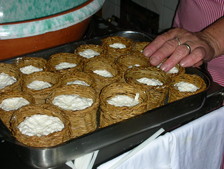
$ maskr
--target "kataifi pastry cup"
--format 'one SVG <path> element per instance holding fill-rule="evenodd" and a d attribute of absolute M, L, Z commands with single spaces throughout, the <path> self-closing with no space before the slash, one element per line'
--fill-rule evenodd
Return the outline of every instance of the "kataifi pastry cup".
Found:
<path fill-rule="evenodd" d="M 0 94 L 9 92 L 14 91 L 21 91 L 21 87 L 22 77 L 20 72 L 16 66 L 15 68 L 15 65 L 7 63 L 0 63 Z"/>
<path fill-rule="evenodd" d="M 63 74 L 74 71 L 79 70 L 77 71 L 82 71 L 83 67 L 83 62 L 82 57 L 73 53 L 58 53 L 51 55 L 48 60 L 47 67 L 49 72 L 50 71 L 55 72 Z"/>
<path fill-rule="evenodd" d="M 167 103 L 168 95 L 168 90 L 167 88 L 163 88 L 165 89 L 157 90 L 152 89 L 147 91 L 148 95 L 148 103 L 147 101 L 148 106 L 148 110 L 150 110 L 154 109 L 158 107 L 160 107 L 166 104 Z"/>
<path fill-rule="evenodd" d="M 130 53 L 132 48 L 133 42 L 134 41 L 130 39 L 125 37 L 115 36 L 110 36 L 103 39 L 102 40 L 102 45 L 104 49 L 106 57 L 114 58 L 115 59 L 123 55 Z"/>
<path fill-rule="evenodd" d="M 195 74 L 183 74 L 181 75 L 176 77 L 172 79 L 171 86 L 170 84 L 169 91 L 169 97 L 168 102 L 172 102 L 189 96 L 194 95 L 201 92 L 205 90 L 207 86 L 204 80 L 199 76 Z"/>
<path fill-rule="evenodd" d="M 142 88 L 134 86 L 131 86 L 133 85 L 122 82 L 118 83 L 113 83 L 103 88 L 100 94 L 100 128 L 105 127 L 122 121 L 141 114 L 147 111 L 148 105 L 147 107 L 148 97 L 147 92 Z M 124 106 L 127 104 L 123 103 L 122 104 L 124 105 L 119 105 L 111 104 L 107 101 L 115 97 L 120 96 L 118 95 L 127 96 L 131 98 L 136 101 L 137 101 L 134 105 Z M 126 103 L 129 104 L 131 103 Z"/>
<path fill-rule="evenodd" d="M 43 71 L 41 72 L 36 72 L 28 75 L 24 77 L 23 84 L 23 91 L 33 96 L 36 104 L 41 104 L 46 103 L 46 100 L 51 93 L 58 87 L 61 85 L 61 75 L 57 73 L 51 72 Z M 29 87 L 30 85 L 31 84 L 36 82 L 44 84 L 49 84 L 46 86 L 47 85 L 43 85 L 43 87 L 40 85 L 35 88 Z"/>
<path fill-rule="evenodd" d="M 11 126 L 12 132 L 15 138 L 20 142 L 28 146 L 35 147 L 50 147 L 58 145 L 70 139 L 70 125 L 69 121 L 66 116 L 62 111 L 55 107 L 51 105 L 45 104 L 41 105 L 31 105 L 25 106 L 18 110 L 13 113 L 11 120 Z M 33 118 L 33 124 L 38 124 L 40 130 L 41 128 L 41 133 L 38 134 L 40 135 L 35 134 L 36 132 L 34 127 L 28 128 L 26 129 L 28 130 L 30 134 L 25 133 L 19 129 L 23 127 L 18 127 L 22 123 L 29 118 L 37 115 L 42 116 L 46 116 L 52 118 L 52 117 L 58 119 L 57 122 L 58 123 L 62 124 L 62 127 L 56 131 L 49 131 L 49 125 L 54 125 L 53 123 L 49 124 L 45 124 L 48 122 L 39 121 L 38 118 Z"/>
<path fill-rule="evenodd" d="M 95 82 L 93 77 L 87 73 L 86 72 L 74 71 L 75 72 L 68 73 L 63 75 L 61 79 L 61 86 L 72 85 L 76 84 L 77 85 L 91 86 L 91 87 L 95 88 Z"/>
<path fill-rule="evenodd" d="M 0 100 L 0 118 L 2 121 L 10 131 L 10 120 L 13 113 L 15 111 L 19 109 L 24 106 L 29 105 L 34 103 L 34 98 L 30 95 L 23 92 L 19 92 L 15 91 L 13 92 L 9 92 L 1 95 Z"/>
<path fill-rule="evenodd" d="M 79 46 L 75 49 L 74 53 L 82 57 L 83 61 L 86 62 L 89 60 L 90 60 L 96 57 L 102 56 L 104 53 L 103 47 L 101 45 L 89 44 L 83 44 Z"/>
<path fill-rule="evenodd" d="M 145 57 L 142 53 L 138 52 L 132 52 L 132 53 L 120 56 L 120 57 L 115 60 L 115 63 L 119 64 L 123 73 L 128 69 L 134 67 L 146 67 L 150 66 L 148 58 Z"/>
<path fill-rule="evenodd" d="M 85 134 L 95 131 L 97 128 L 97 114 L 99 103 L 99 96 L 97 92 L 91 87 L 79 85 L 67 85 L 69 86 L 64 86 L 55 90 L 47 101 L 48 103 L 56 106 L 64 112 L 68 118 L 70 122 L 71 126 L 71 137 L 74 138 L 78 137 Z M 92 100 L 91 104 L 87 104 L 88 100 Z M 84 106 L 82 107 L 78 107 L 78 105 Z M 63 98 L 61 99 L 58 98 Z"/>
<path fill-rule="evenodd" d="M 168 88 L 169 85 L 171 81 L 170 77 L 164 72 L 161 70 L 155 67 L 133 67 L 135 68 L 131 68 L 126 71 L 124 77 L 126 82 L 134 85 L 139 85 L 142 87 L 146 88 L 147 90 L 151 90 L 151 89 L 164 91 L 164 89 Z"/>
<path fill-rule="evenodd" d="M 97 92 L 100 92 L 103 87 L 110 84 L 114 82 L 118 82 L 124 80 L 121 78 L 123 78 L 122 74 L 118 65 L 112 61 L 102 57 L 88 61 L 84 66 L 84 72 L 88 73 L 89 74 L 94 78 L 96 86 L 95 88 Z M 103 72 L 106 72 L 106 76 L 103 74 L 99 74 Z"/>
<path fill-rule="evenodd" d="M 47 60 L 43 58 L 39 57 L 23 57 L 16 59 L 15 64 L 18 68 L 22 74 L 23 75 L 31 74 L 35 72 L 44 71 L 46 71 L 46 68 Z"/>
<path fill-rule="evenodd" d="M 144 41 L 135 41 L 133 44 L 132 50 L 135 51 L 142 53 L 144 51 L 145 47 L 149 45 L 150 42 Z"/>

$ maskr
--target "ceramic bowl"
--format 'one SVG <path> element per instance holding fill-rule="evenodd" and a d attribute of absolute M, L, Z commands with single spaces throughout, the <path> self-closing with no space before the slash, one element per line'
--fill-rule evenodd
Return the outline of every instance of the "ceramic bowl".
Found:
<path fill-rule="evenodd" d="M 73 1 L 69 0 L 47 0 L 43 1 L 31 0 L 10 0 L 6 1 L 2 1 L 0 12 L 0 60 L 3 60 L 30 53 L 40 50 L 68 43 L 73 41 L 80 40 L 83 36 L 88 26 L 91 16 L 95 14 L 103 5 L 105 0 L 77 0 Z"/>

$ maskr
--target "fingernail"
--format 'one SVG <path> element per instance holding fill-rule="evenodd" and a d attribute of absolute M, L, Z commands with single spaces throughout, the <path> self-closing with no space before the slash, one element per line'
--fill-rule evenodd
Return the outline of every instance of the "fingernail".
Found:
<path fill-rule="evenodd" d="M 150 63 L 154 65 L 158 64 L 157 63 L 157 59 L 151 56 L 150 59 Z"/>
<path fill-rule="evenodd" d="M 186 63 L 184 62 L 180 62 L 180 66 L 185 67 Z"/>
<path fill-rule="evenodd" d="M 161 70 L 166 72 L 167 70 L 167 66 L 162 65 L 160 68 Z"/>

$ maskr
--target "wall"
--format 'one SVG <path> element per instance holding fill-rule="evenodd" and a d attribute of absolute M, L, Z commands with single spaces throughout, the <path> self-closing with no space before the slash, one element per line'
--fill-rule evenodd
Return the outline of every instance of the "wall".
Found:
<path fill-rule="evenodd" d="M 159 14 L 160 15 L 159 26 L 159 32 L 171 27 L 172 23 L 172 20 L 174 16 L 177 4 L 178 4 L 178 0 L 132 0 L 142 6 L 147 8 Z M 109 18 L 113 15 L 120 17 L 120 0 L 106 0 L 104 5 L 103 7 L 102 14 L 105 19 Z"/>

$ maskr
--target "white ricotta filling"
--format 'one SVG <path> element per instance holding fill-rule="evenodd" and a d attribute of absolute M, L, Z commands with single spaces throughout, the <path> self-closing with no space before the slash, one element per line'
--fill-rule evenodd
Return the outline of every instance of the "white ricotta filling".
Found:
<path fill-rule="evenodd" d="M 128 66 L 128 68 L 137 67 L 141 66 L 138 64 L 133 64 L 135 65 Z"/>
<path fill-rule="evenodd" d="M 113 77 L 113 75 L 109 72 L 106 70 L 94 70 L 93 72 L 101 76 L 106 77 Z"/>
<path fill-rule="evenodd" d="M 91 106 L 93 104 L 93 100 L 89 98 L 82 97 L 78 95 L 74 94 L 75 95 L 60 95 L 55 97 L 52 102 L 53 104 L 65 110 L 71 110 L 73 111 L 86 109 L 86 108 Z"/>
<path fill-rule="evenodd" d="M 125 45 L 121 43 L 115 43 L 108 45 L 113 48 L 121 49 L 126 48 L 126 45 Z"/>
<path fill-rule="evenodd" d="M 15 77 L 11 76 L 10 76 L 7 74 L 3 72 L 1 73 L 0 74 L 0 89 L 2 89 L 6 87 L 11 85 L 17 81 L 17 79 Z"/>
<path fill-rule="evenodd" d="M 78 65 L 74 63 L 62 62 L 54 67 L 56 68 L 54 69 L 59 70 L 72 68 L 77 66 Z"/>
<path fill-rule="evenodd" d="M 38 115 L 33 115 L 29 117 L 26 117 L 25 120 L 18 125 L 18 128 L 22 134 L 29 136 L 46 136 L 52 133 L 60 131 L 64 128 L 64 125 L 62 121 L 57 117 L 50 116 L 46 115 L 40 115 L 36 114 Z"/>
<path fill-rule="evenodd" d="M 137 81 L 143 84 L 145 84 L 149 86 L 161 86 L 164 84 L 162 82 L 156 79 L 150 78 L 144 78 L 146 77 L 138 79 L 137 80 Z"/>
<path fill-rule="evenodd" d="M 27 66 L 20 68 L 20 71 L 24 74 L 31 74 L 35 72 L 39 72 L 44 70 L 42 68 L 38 68 L 34 66 L 30 65 L 28 66 Z"/>
<path fill-rule="evenodd" d="M 101 54 L 91 49 L 87 49 L 81 52 L 79 52 L 79 55 L 83 57 L 88 59 L 91 58 L 95 57 L 96 56 L 100 55 Z"/>
<path fill-rule="evenodd" d="M 180 70 L 176 67 L 174 67 L 170 69 L 167 73 L 174 74 L 178 73 L 179 71 Z M 161 68 L 159 67 L 163 64 L 162 63 L 158 65 L 157 68 Z"/>
<path fill-rule="evenodd" d="M 50 83 L 42 81 L 36 80 L 27 85 L 28 88 L 35 90 L 39 90 L 52 87 L 52 85 Z"/>
<path fill-rule="evenodd" d="M 113 105 L 117 107 L 132 107 L 138 104 L 139 104 L 139 93 L 136 93 L 135 98 L 129 97 L 131 96 L 123 95 L 117 95 L 107 100 L 107 102 L 111 105 Z"/>
<path fill-rule="evenodd" d="M 86 86 L 91 86 L 84 81 L 76 80 L 74 81 L 67 82 L 67 86 L 68 85 L 76 84 Z"/>
<path fill-rule="evenodd" d="M 10 98 L 4 99 L 0 105 L 0 108 L 6 111 L 9 111 L 16 110 L 24 106 L 29 104 L 29 101 L 28 101 L 22 97 L 13 97 L 15 98 Z"/>
<path fill-rule="evenodd" d="M 167 72 L 167 73 L 174 74 L 178 73 L 179 71 L 177 67 L 174 67 Z"/>
<path fill-rule="evenodd" d="M 177 89 L 181 92 L 194 92 L 198 90 L 199 88 L 193 84 L 186 82 L 179 82 L 173 85 L 176 87 L 177 87 Z"/>

